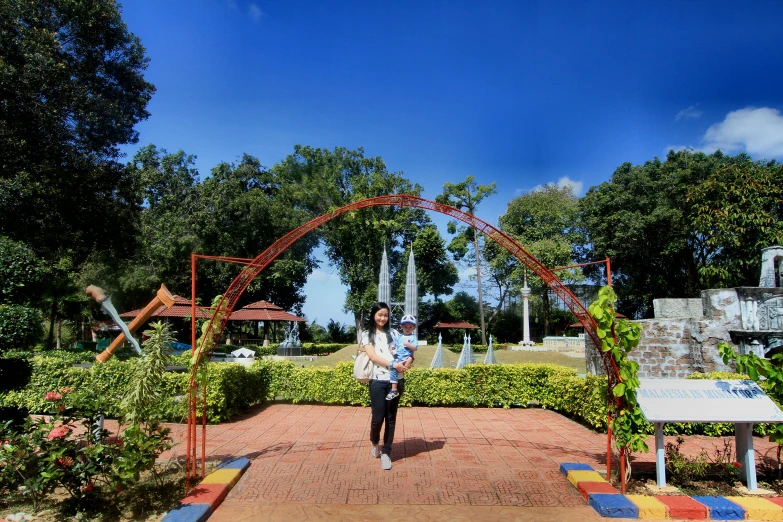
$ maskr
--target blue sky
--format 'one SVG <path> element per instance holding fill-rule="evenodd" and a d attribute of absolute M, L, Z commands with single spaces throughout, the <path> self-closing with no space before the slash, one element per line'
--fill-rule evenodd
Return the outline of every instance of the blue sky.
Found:
<path fill-rule="evenodd" d="M 499 191 L 480 206 L 476 215 L 494 224 L 512 198 L 549 182 L 572 183 L 578 195 L 607 180 L 622 162 L 642 163 L 673 148 L 691 147 L 703 151 L 748 152 L 755 159 L 783 159 L 783 48 L 780 38 L 783 2 L 777 1 L 536 2 L 396 1 L 128 0 L 123 6 L 123 19 L 141 39 L 151 60 L 146 76 L 158 88 L 148 108 L 152 117 L 139 125 L 140 143 L 123 149 L 130 155 L 146 143 L 195 155 L 202 178 L 221 161 L 235 161 L 245 152 L 271 166 L 292 152 L 294 145 L 364 147 L 366 156 L 382 156 L 390 170 L 399 172 L 424 187 L 423 196 L 434 199 L 446 182 L 458 182 L 473 174 L 480 184 L 496 182 Z M 329 318 L 350 323 L 348 316 L 340 312 L 342 290 L 331 268 L 325 264 L 308 282 L 304 315 L 325 325 Z"/>

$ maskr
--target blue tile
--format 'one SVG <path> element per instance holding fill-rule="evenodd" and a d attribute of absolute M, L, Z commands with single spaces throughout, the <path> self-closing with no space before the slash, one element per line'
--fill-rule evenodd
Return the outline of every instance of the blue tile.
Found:
<path fill-rule="evenodd" d="M 694 500 L 708 507 L 711 513 L 710 518 L 714 520 L 745 520 L 745 512 L 744 508 L 733 502 L 723 497 L 699 496 L 692 496 Z"/>
<path fill-rule="evenodd" d="M 211 514 L 211 507 L 207 504 L 180 504 L 165 515 L 161 520 L 161 522 L 206 522 Z"/>
<path fill-rule="evenodd" d="M 576 471 L 574 470 L 583 471 L 595 471 L 591 466 L 586 464 L 572 463 L 564 463 L 560 465 L 560 470 L 563 474 L 567 476 L 568 471 Z"/>
<path fill-rule="evenodd" d="M 218 466 L 217 465 L 217 469 L 240 469 L 244 471 L 250 464 L 249 459 L 242 457 L 238 458 L 234 458 L 228 459 L 224 461 Z"/>
<path fill-rule="evenodd" d="M 624 495 L 612 494 L 601 494 L 598 493 L 589 495 L 589 503 L 602 517 L 621 518 L 638 518 L 638 507 L 629 500 Z"/>

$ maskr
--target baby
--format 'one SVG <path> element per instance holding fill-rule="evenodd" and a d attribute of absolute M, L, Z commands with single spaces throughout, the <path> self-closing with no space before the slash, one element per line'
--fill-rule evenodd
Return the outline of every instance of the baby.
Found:
<path fill-rule="evenodd" d="M 411 315 L 404 315 L 400 321 L 400 327 L 403 333 L 396 340 L 396 348 L 392 351 L 395 357 L 394 362 L 403 362 L 412 356 L 412 352 L 417 351 L 418 341 L 414 333 L 417 325 L 415 317 Z M 390 401 L 400 396 L 398 389 L 398 371 L 392 368 L 390 374 L 391 391 L 386 395 L 386 400 Z"/>

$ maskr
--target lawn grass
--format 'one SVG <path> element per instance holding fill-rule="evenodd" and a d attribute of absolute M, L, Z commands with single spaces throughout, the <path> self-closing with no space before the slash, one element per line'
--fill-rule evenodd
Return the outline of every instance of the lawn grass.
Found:
<path fill-rule="evenodd" d="M 553 364 L 575 369 L 579 373 L 586 373 L 585 361 L 583 357 L 571 357 L 555 352 L 534 352 L 503 350 L 494 350 L 497 361 L 502 364 L 544 363 Z M 313 361 L 297 361 L 296 364 L 301 364 L 305 366 L 325 366 L 334 367 L 338 362 L 347 361 L 353 361 L 352 356 L 356 354 L 358 345 L 352 344 L 327 356 L 318 357 Z M 420 346 L 415 355 L 417 367 L 429 367 L 437 348 L 435 344 L 434 345 Z M 459 353 L 452 352 L 445 348 L 443 352 L 444 367 L 454 368 L 459 358 Z M 476 363 L 482 363 L 486 353 L 474 353 Z"/>

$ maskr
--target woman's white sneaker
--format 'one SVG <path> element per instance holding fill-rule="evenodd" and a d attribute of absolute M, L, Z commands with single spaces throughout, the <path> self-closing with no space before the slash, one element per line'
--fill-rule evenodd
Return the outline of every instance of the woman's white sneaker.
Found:
<path fill-rule="evenodd" d="M 389 455 L 385 454 L 381 454 L 381 460 L 382 468 L 385 470 L 390 470 L 392 467 L 392 463 Z"/>

